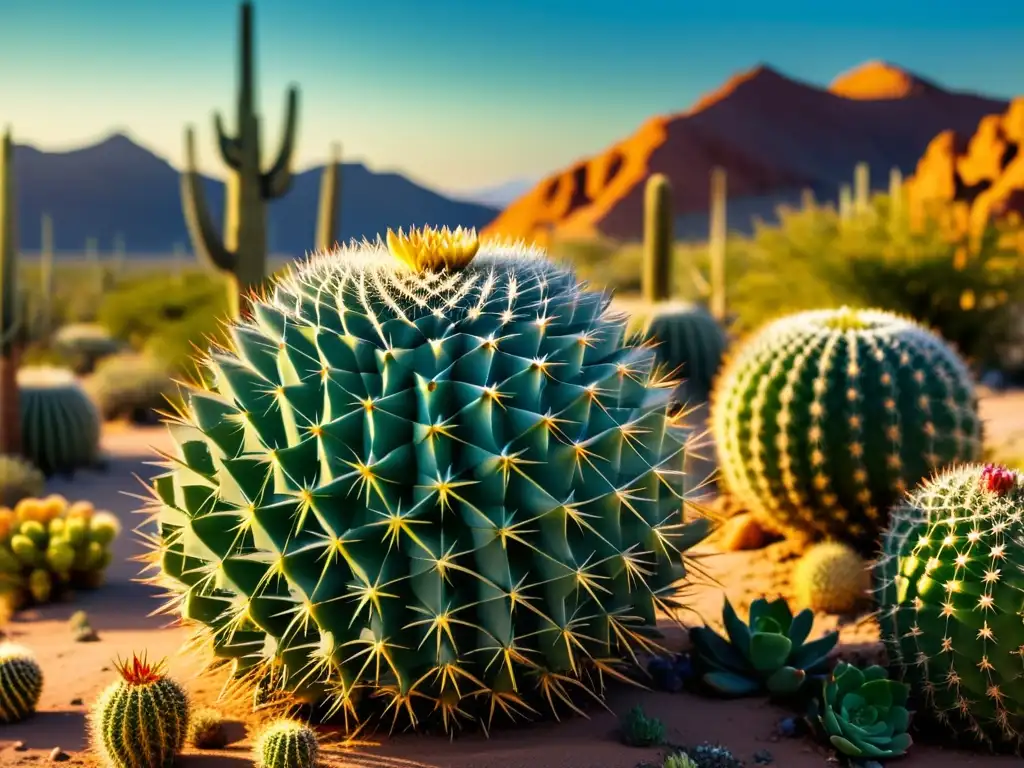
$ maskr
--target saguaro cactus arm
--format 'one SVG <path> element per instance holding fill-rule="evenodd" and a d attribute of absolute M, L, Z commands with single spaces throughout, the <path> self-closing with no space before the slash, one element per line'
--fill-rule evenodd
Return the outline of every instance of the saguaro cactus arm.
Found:
<path fill-rule="evenodd" d="M 221 114 L 215 111 L 214 118 L 214 126 L 215 132 L 218 138 L 218 144 L 221 156 L 226 165 L 234 170 L 238 170 L 241 165 L 241 143 L 238 138 L 231 137 L 225 128 Z"/>
<path fill-rule="evenodd" d="M 264 198 L 268 199 L 280 197 L 287 193 L 292 181 L 292 164 L 294 152 L 298 110 L 298 89 L 294 85 L 288 90 L 284 130 L 280 149 L 276 159 L 270 169 L 261 175 L 261 185 Z"/>
<path fill-rule="evenodd" d="M 181 177 L 181 188 L 184 216 L 197 258 L 209 266 L 221 271 L 234 272 L 237 267 L 237 254 L 227 249 L 210 215 L 203 188 L 203 180 L 196 167 L 193 128 L 187 127 L 185 137 L 185 165 Z"/>

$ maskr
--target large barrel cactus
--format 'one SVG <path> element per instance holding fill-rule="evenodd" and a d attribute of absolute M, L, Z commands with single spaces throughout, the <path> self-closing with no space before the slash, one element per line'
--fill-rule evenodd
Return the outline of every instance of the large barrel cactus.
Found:
<path fill-rule="evenodd" d="M 910 684 L 925 710 L 942 724 L 944 731 L 997 746 L 1024 747 L 1024 625 L 1020 619 L 1024 606 L 1024 576 L 1019 565 L 1024 561 L 1024 481 L 1018 473 L 997 466 L 966 465 L 944 471 L 915 489 L 891 514 L 891 526 L 883 540 L 883 553 L 876 567 L 878 620 L 891 664 L 902 679 Z"/>
<path fill-rule="evenodd" d="M 18 376 L 19 396 L 21 407 L 23 452 L 44 474 L 71 473 L 78 469 L 93 467 L 99 463 L 101 422 L 99 412 L 71 371 L 59 368 L 34 367 L 20 369 Z"/>
<path fill-rule="evenodd" d="M 977 400 L 968 369 L 955 352 L 939 338 L 911 320 L 880 310 L 842 308 L 798 313 L 770 323 L 744 344 L 719 376 L 712 399 L 712 428 L 724 484 L 742 503 L 778 527 L 840 539 L 872 555 L 889 507 L 908 489 L 937 468 L 959 461 L 979 460 L 982 449 Z"/>
<path fill-rule="evenodd" d="M 652 647 L 657 610 L 676 606 L 686 549 L 707 535 L 708 521 L 682 522 L 685 428 L 668 410 L 670 389 L 660 385 L 651 348 L 623 346 L 626 318 L 607 314 L 608 297 L 582 290 L 573 275 L 528 247 L 480 244 L 472 231 L 423 230 L 314 257 L 278 281 L 269 297 L 254 302 L 253 316 L 233 325 L 231 349 L 213 353 L 207 363 L 213 383 L 190 394 L 175 434 L 180 450 L 168 473 L 155 479 L 161 580 L 177 596 L 171 603 L 247 681 L 277 681 L 286 693 L 357 720 L 366 712 L 358 703 L 372 693 L 390 717 L 412 720 L 434 712 L 448 728 L 459 716 L 486 721 L 496 713 L 531 713 L 539 702 L 574 704 L 578 694 L 600 695 L 603 678 L 632 649 Z"/>
<path fill-rule="evenodd" d="M 673 396 L 678 402 L 697 405 L 708 400 L 713 380 L 721 365 L 727 342 L 725 330 L 707 310 L 699 305 L 685 302 L 667 302 L 651 305 L 648 311 L 631 315 L 630 331 L 636 332 L 655 341 L 658 360 L 680 381 Z"/>

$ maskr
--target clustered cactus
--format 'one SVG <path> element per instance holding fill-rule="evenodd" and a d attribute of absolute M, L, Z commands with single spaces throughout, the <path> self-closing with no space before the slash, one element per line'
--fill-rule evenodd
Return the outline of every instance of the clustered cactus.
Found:
<path fill-rule="evenodd" d="M 995 746 L 1020 747 L 1024 741 L 1024 678 L 1021 674 L 1024 636 L 1020 615 L 1024 578 L 1020 565 L 1024 560 L 1024 482 L 1020 474 L 1001 466 L 972 464 L 946 470 L 926 482 L 894 508 L 876 573 L 879 622 L 891 663 L 924 706 L 924 711 L 942 724 L 943 730 Z"/>
<path fill-rule="evenodd" d="M 27 648 L 9 642 L 5 642 L 0 645 L 0 723 L 7 724 L 21 721 L 29 717 L 36 711 L 43 687 L 43 673 L 37 661 Z"/>
<path fill-rule="evenodd" d="M 721 472 L 727 488 L 748 508 L 780 527 L 844 541 L 872 555 L 889 507 L 910 487 L 946 464 L 980 459 L 982 429 L 970 373 L 965 363 L 942 340 L 912 321 L 884 311 L 842 308 L 798 313 L 769 324 L 741 347 L 718 378 L 712 401 L 712 421 Z"/>
<path fill-rule="evenodd" d="M 270 723 L 263 729 L 256 741 L 254 748 L 254 753 L 256 768 L 317 768 L 320 751 L 319 742 L 315 732 L 308 726 L 290 719 L 282 719 Z"/>
<path fill-rule="evenodd" d="M 72 473 L 76 470 L 95 467 L 101 463 L 100 444 L 101 421 L 99 412 L 81 384 L 70 370 L 50 367 L 24 367 L 19 370 L 17 379 L 19 392 L 23 454 L 46 475 Z"/>
<path fill-rule="evenodd" d="M 670 392 L 653 377 L 653 350 L 623 344 L 626 318 L 607 314 L 609 297 L 580 289 L 574 274 L 522 245 L 480 244 L 473 232 L 423 230 L 318 256 L 283 278 L 231 332 L 233 345 L 207 358 L 212 384 L 192 392 L 175 433 L 179 461 L 155 481 L 162 582 L 178 595 L 170 607 L 212 639 L 213 651 L 256 680 L 278 665 L 281 683 L 301 701 L 320 701 L 359 720 L 356 703 L 364 692 L 382 695 L 392 714 L 417 721 L 421 712 L 438 712 L 448 728 L 456 715 L 488 719 L 495 713 L 530 712 L 529 700 L 570 701 L 573 688 L 599 693 L 599 679 L 625 648 L 651 648 L 657 610 L 672 607 L 685 571 L 685 550 L 708 535 L 709 521 L 682 522 L 682 464 L 689 432 L 668 411 Z"/>
<path fill-rule="evenodd" d="M 90 717 L 92 748 L 108 768 L 168 768 L 184 746 L 189 726 L 189 699 L 183 688 L 166 675 L 163 664 L 151 664 L 143 657 L 134 656 L 130 661 L 119 662 L 117 668 L 121 678 L 104 690 L 96 702 Z"/>
<path fill-rule="evenodd" d="M 215 709 L 205 708 L 192 713 L 189 723 L 188 742 L 198 749 L 219 749 L 225 747 L 228 741 L 228 736 L 224 724 L 224 719 L 221 713 Z"/>
<path fill-rule="evenodd" d="M 823 542 L 808 548 L 794 570 L 793 580 L 798 603 L 816 612 L 836 614 L 853 614 L 865 601 L 868 596 L 870 587 L 870 576 L 869 567 L 863 558 L 849 546 L 838 542 Z"/>
<path fill-rule="evenodd" d="M 620 739 L 626 745 L 636 747 L 646 747 L 659 745 L 664 741 L 665 733 L 664 723 L 656 717 L 649 717 L 640 705 L 636 705 L 620 718 Z"/>
<path fill-rule="evenodd" d="M 105 571 L 112 559 L 111 547 L 121 531 L 120 521 L 107 511 L 96 511 L 91 503 L 82 501 L 71 504 L 62 496 L 54 495 L 41 499 L 24 499 L 12 509 L 0 507 L 0 591 L 12 596 L 16 605 L 48 603 L 55 593 L 66 589 L 95 588 L 101 585 Z"/>

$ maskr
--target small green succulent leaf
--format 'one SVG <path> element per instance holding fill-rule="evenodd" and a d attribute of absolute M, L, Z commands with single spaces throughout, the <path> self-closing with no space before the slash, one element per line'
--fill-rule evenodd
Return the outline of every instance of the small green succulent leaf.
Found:
<path fill-rule="evenodd" d="M 868 681 L 860 687 L 859 693 L 865 701 L 873 706 L 880 707 L 887 709 L 891 708 L 894 704 L 893 695 L 893 688 L 898 686 L 899 684 L 887 679 Z"/>
<path fill-rule="evenodd" d="M 781 633 L 788 634 L 794 617 L 786 600 L 780 597 L 768 603 L 767 609 L 765 615 L 775 621 L 780 628 Z"/>
<path fill-rule="evenodd" d="M 794 694 L 801 688 L 806 679 L 806 673 L 802 670 L 787 666 L 785 666 L 775 671 L 767 680 L 765 686 L 771 695 L 780 697 Z"/>
<path fill-rule="evenodd" d="M 745 653 L 736 648 L 716 632 L 708 627 L 695 627 L 690 630 L 690 637 L 696 652 L 696 661 L 701 665 L 719 670 L 744 670 L 749 667 Z"/>
<path fill-rule="evenodd" d="M 788 636 L 792 642 L 794 648 L 798 648 L 802 646 L 807 639 L 813 626 L 814 616 L 813 612 L 809 610 L 802 610 L 793 619 L 789 627 Z"/>
<path fill-rule="evenodd" d="M 910 721 L 910 711 L 903 706 L 894 706 L 889 711 L 887 721 L 895 734 L 901 734 L 905 732 L 909 729 Z"/>
<path fill-rule="evenodd" d="M 772 672 L 785 665 L 792 650 L 792 644 L 788 637 L 779 633 L 756 632 L 751 635 L 749 649 L 749 657 L 752 665 L 758 672 Z"/>
<path fill-rule="evenodd" d="M 873 665 L 860 670 L 864 677 L 865 681 L 888 679 L 888 675 L 886 670 L 884 667 L 877 665 Z"/>
<path fill-rule="evenodd" d="M 889 742 L 888 749 L 889 756 L 899 756 L 905 754 L 908 749 L 912 746 L 913 740 L 910 734 L 906 733 L 899 733 L 892 738 Z"/>
<path fill-rule="evenodd" d="M 827 664 L 828 656 L 839 641 L 839 632 L 829 632 L 820 638 L 805 644 L 794 651 L 789 661 L 792 666 L 804 669 L 810 674 L 815 674 L 824 671 Z"/>
<path fill-rule="evenodd" d="M 751 637 L 751 633 L 749 627 L 739 618 L 729 600 L 726 598 L 723 610 L 723 623 L 731 643 L 736 648 L 743 654 L 749 654 Z"/>
<path fill-rule="evenodd" d="M 844 694 L 848 692 L 856 690 L 864 684 L 865 678 L 862 672 L 857 668 L 844 662 L 839 662 L 836 667 L 833 673 L 834 686 L 838 695 Z"/>
<path fill-rule="evenodd" d="M 753 627 L 763 617 L 768 614 L 769 604 L 767 598 L 758 598 L 751 602 L 749 613 L 749 624 Z"/>
<path fill-rule="evenodd" d="M 702 682 L 708 687 L 721 695 L 731 697 L 741 697 L 754 695 L 762 691 L 760 683 L 756 680 L 732 673 L 726 672 L 709 672 L 702 677 Z"/>
<path fill-rule="evenodd" d="M 829 739 L 832 746 L 845 755 L 853 757 L 859 757 L 865 754 L 853 743 L 842 736 L 832 734 Z"/>

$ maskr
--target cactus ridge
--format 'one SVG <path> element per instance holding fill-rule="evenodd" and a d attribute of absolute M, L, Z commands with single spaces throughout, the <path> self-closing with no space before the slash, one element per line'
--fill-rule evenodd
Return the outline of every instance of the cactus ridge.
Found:
<path fill-rule="evenodd" d="M 991 746 L 1020 749 L 1024 744 L 1024 636 L 1020 615 L 1024 600 L 1024 576 L 1019 565 L 1024 559 L 1024 482 L 1013 472 L 1013 487 L 989 489 L 985 485 L 987 470 L 976 464 L 951 468 L 926 481 L 893 509 L 875 574 L 878 621 L 892 667 L 901 679 L 910 684 L 926 710 L 949 733 Z"/>
<path fill-rule="evenodd" d="M 41 695 L 43 684 L 43 673 L 38 663 L 28 649 L 11 643 L 2 643 L 0 647 L 0 723 L 8 724 L 18 722 L 27 718 L 35 712 Z"/>
<path fill-rule="evenodd" d="M 190 710 L 188 696 L 182 687 L 164 674 L 163 665 L 152 665 L 136 656 L 132 661 L 117 665 L 121 677 L 102 692 L 96 703 L 90 719 L 93 749 L 109 768 L 170 768 L 184 746 L 188 731 Z"/>
<path fill-rule="evenodd" d="M 722 476 L 730 491 L 751 509 L 781 527 L 836 539 L 873 553 L 888 508 L 908 489 L 934 470 L 955 462 L 979 460 L 982 448 L 982 427 L 970 373 L 962 360 L 941 339 L 909 319 L 880 310 L 845 309 L 801 312 L 770 323 L 743 345 L 716 380 L 711 419 Z"/>
<path fill-rule="evenodd" d="M 234 659 L 236 675 L 265 680 L 272 669 L 288 692 L 359 720 L 356 705 L 365 692 L 382 697 L 390 715 L 417 723 L 420 711 L 439 712 L 447 729 L 455 719 L 535 712 L 529 697 L 572 705 L 573 691 L 599 697 L 602 677 L 631 649 L 657 647 L 650 636 L 658 609 L 672 610 L 685 569 L 681 553 L 708 534 L 707 520 L 682 524 L 683 460 L 688 430 L 668 412 L 670 389 L 656 378 L 653 350 L 623 346 L 626 319 L 607 315 L 608 296 L 581 291 L 574 275 L 542 258 L 544 252 L 510 244 L 489 244 L 456 272 L 420 271 L 399 263 L 379 241 L 316 257 L 283 277 L 269 298 L 254 305 L 253 318 L 233 326 L 233 350 L 214 352 L 206 362 L 214 376 L 211 388 L 194 391 L 177 427 L 180 450 L 172 470 L 155 480 L 160 534 L 154 553 L 172 597 L 166 607 L 198 626 L 220 657 Z"/>
<path fill-rule="evenodd" d="M 25 455 L 45 474 L 50 475 L 94 466 L 100 461 L 100 443 L 101 421 L 99 411 L 71 371 L 56 367 L 21 368 L 18 374 L 22 440 Z"/>
<path fill-rule="evenodd" d="M 314 731 L 304 724 L 290 720 L 279 720 L 268 725 L 259 737 L 255 748 L 257 768 L 316 768 L 320 752 L 318 739 Z"/>

